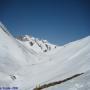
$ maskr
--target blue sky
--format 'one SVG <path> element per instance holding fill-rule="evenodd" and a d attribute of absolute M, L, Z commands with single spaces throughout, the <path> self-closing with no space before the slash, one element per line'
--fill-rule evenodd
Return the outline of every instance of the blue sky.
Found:
<path fill-rule="evenodd" d="M 42 39 L 46 39 L 50 42 L 56 44 L 62 45 L 75 40 L 85 37 L 89 35 L 90 35 L 90 0 L 0 0 L 0 21 L 2 21 L 7 27 L 11 33 L 15 36 L 19 35 L 23 35 L 28 34 Z"/>

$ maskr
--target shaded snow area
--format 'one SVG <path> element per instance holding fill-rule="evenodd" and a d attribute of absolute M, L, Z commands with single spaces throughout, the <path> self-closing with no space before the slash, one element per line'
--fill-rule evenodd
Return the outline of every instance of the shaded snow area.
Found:
<path fill-rule="evenodd" d="M 30 37 L 29 35 L 22 36 L 15 38 L 11 35 L 5 27 L 0 22 L 0 88 L 1 86 L 8 87 L 6 86 L 13 87 L 18 87 L 18 90 L 32 90 L 37 86 L 52 82 L 65 79 L 66 78 L 70 77 L 76 74 L 83 73 L 85 73 L 84 74 L 72 80 L 68 81 L 64 83 L 63 84 L 48 88 L 48 89 L 53 90 L 88 90 L 90 89 L 89 84 L 90 86 L 90 77 L 89 79 L 90 72 L 89 74 L 90 66 L 90 36 L 88 36 L 84 38 L 70 43 L 63 46 L 57 46 L 52 44 L 45 40 L 43 40 L 35 39 L 34 37 Z"/>

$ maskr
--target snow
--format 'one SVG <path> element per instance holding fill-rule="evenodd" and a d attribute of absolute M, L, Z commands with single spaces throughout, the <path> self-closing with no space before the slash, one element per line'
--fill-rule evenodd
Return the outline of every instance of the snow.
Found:
<path fill-rule="evenodd" d="M 15 39 L 11 34 L 7 33 L 8 32 L 3 26 L 1 27 L 2 24 L 0 24 L 0 77 L 1 75 L 0 80 L 0 86 L 2 86 L 2 82 L 6 83 L 4 84 L 6 85 L 10 84 L 9 81 L 12 82 L 11 81 L 10 75 L 13 74 L 15 74 L 16 70 L 17 71 L 26 65 L 28 65 L 28 61 L 29 62 L 30 62 L 29 64 L 31 64 L 35 62 L 36 58 L 33 57 L 35 57 L 34 54 L 33 54 L 26 49 L 25 47 L 18 43 Z M 6 80 L 3 81 L 2 74 L 3 76 L 5 75 Z M 9 80 L 8 79 L 9 77 Z"/>
<path fill-rule="evenodd" d="M 87 72 L 84 72 L 86 73 L 82 75 L 71 80 L 59 85 L 53 86 L 42 90 L 90 90 L 90 71 Z"/>
<path fill-rule="evenodd" d="M 36 87 L 36 86 L 45 84 L 51 82 L 61 80 L 69 77 L 76 74 L 86 72 L 90 70 L 90 36 L 87 37 L 70 43 L 63 46 L 57 46 L 52 44 L 51 44 L 45 40 L 44 41 L 42 40 L 36 39 L 27 35 L 25 35 L 26 40 L 22 41 L 18 39 L 16 39 L 9 33 L 5 33 L 8 32 L 6 28 L 4 26 L 2 29 L 2 24 L 0 24 L 0 86 L 9 86 L 11 87 L 16 86 L 20 89 L 18 90 L 31 90 Z M 62 86 L 61 90 L 81 90 L 74 87 L 78 87 L 82 88 L 83 87 L 82 84 L 80 86 L 78 83 L 74 84 L 71 84 L 70 81 L 66 83 L 65 82 L 65 87 L 64 89 L 64 85 L 56 86 L 52 88 L 49 89 L 52 90 L 56 90 Z M 83 79 L 83 83 L 87 78 L 87 73 L 85 73 L 84 76 L 82 76 L 81 75 L 80 80 L 76 78 L 74 82 L 74 83 L 77 82 L 81 81 Z M 49 45 L 51 48 L 51 50 L 46 51 L 48 52 L 43 52 L 46 48 L 45 44 Z M 16 79 L 15 80 L 11 80 L 13 79 L 9 76 L 11 75 L 13 78 L 15 75 Z M 35 44 L 32 46 L 30 46 L 30 42 L 32 42 Z M 69 89 L 67 86 L 73 85 Z M 84 90 L 90 90 L 88 89 L 81 89 Z M 83 77 L 85 77 L 85 79 L 82 78 Z M 5 76 L 4 77 L 4 78 L 1 77 Z M 89 83 L 90 83 L 90 82 L 86 82 Z M 39 46 L 40 44 L 40 48 Z M 54 47 L 56 46 L 56 48 Z"/>
<path fill-rule="evenodd" d="M 50 43 L 46 40 L 41 40 L 37 38 L 31 37 L 30 35 L 27 35 L 23 36 L 19 36 L 19 39 L 18 36 L 16 40 L 20 42 L 22 44 L 27 48 L 29 49 L 33 49 L 34 51 L 38 53 L 49 52 L 55 49 L 56 47 L 57 46 Z M 32 44 L 32 45 L 31 46 L 31 44 Z"/>

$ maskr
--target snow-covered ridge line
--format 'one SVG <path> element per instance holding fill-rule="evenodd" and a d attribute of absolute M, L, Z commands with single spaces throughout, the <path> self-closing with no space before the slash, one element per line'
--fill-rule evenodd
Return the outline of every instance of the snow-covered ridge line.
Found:
<path fill-rule="evenodd" d="M 51 51 L 57 47 L 56 45 L 50 43 L 46 40 L 42 40 L 42 39 L 35 38 L 29 35 L 21 35 L 23 36 L 18 36 L 15 38 L 25 46 L 29 48 L 32 48 L 34 51 L 39 52 L 46 52 Z"/>
<path fill-rule="evenodd" d="M 8 31 L 7 29 L 2 22 L 0 22 L 0 26 L 4 32 L 11 36 L 12 36 Z"/>

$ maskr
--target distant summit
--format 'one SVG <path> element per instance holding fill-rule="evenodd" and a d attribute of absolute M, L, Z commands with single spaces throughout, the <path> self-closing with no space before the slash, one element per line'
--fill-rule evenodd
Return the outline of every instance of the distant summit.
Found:
<path fill-rule="evenodd" d="M 35 38 L 29 35 L 21 35 L 23 36 L 18 36 L 15 38 L 25 46 L 29 48 L 31 48 L 37 52 L 47 52 L 52 50 L 56 48 L 57 46 L 50 43 L 46 40 L 41 40 L 37 38 Z"/>

